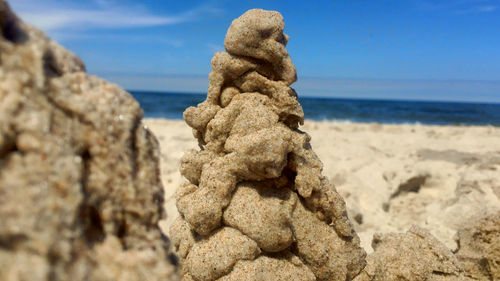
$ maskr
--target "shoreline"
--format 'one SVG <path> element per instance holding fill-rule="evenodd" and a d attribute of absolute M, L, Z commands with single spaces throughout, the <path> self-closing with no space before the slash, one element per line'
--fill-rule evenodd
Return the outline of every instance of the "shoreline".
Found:
<path fill-rule="evenodd" d="M 406 232 L 414 223 L 427 229 L 449 248 L 453 250 L 457 248 L 454 237 L 458 229 L 489 214 L 500 212 L 500 179 L 497 175 L 500 168 L 500 127 L 488 126 L 466 126 L 402 124 L 356 123 L 306 120 L 304 125 L 299 128 L 311 135 L 311 145 L 324 165 L 323 172 L 334 184 L 346 202 L 349 215 L 366 251 L 370 252 L 373 233 Z M 179 161 L 186 150 L 199 148 L 190 128 L 181 120 L 145 118 L 143 123 L 157 136 L 161 151 L 161 172 L 165 193 L 165 207 L 168 218 L 159 224 L 168 235 L 168 227 L 178 215 L 175 205 L 174 191 L 184 180 L 179 172 Z"/>

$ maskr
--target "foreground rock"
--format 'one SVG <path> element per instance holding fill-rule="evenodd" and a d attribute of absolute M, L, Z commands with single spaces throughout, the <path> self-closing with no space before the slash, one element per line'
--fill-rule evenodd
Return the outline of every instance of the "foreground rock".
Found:
<path fill-rule="evenodd" d="M 142 112 L 137 102 L 125 91 L 98 78 L 87 75 L 83 64 L 77 57 L 46 37 L 43 33 L 18 20 L 4 1 L 0 1 L 0 145 L 0 280 L 167 280 L 173 276 L 174 270 L 167 257 L 168 242 L 162 237 L 157 225 L 162 216 L 162 188 L 159 177 L 158 160 L 158 148 L 155 138 L 141 123 Z"/>
<path fill-rule="evenodd" d="M 190 181 L 177 190 L 177 206 L 181 216 L 171 227 L 170 234 L 180 256 L 185 280 L 350 280 L 363 270 L 365 253 L 359 246 L 359 238 L 353 230 L 346 214 L 345 203 L 335 189 L 322 174 L 322 164 L 310 147 L 308 135 L 296 128 L 303 122 L 303 112 L 294 90 L 288 86 L 296 80 L 296 72 L 285 47 L 289 37 L 283 34 L 284 24 L 280 13 L 261 10 L 250 10 L 232 22 L 225 39 L 226 52 L 216 53 L 212 61 L 213 70 L 210 74 L 210 84 L 206 101 L 185 111 L 184 118 L 193 129 L 201 150 L 188 152 L 182 159 L 181 174 Z"/>

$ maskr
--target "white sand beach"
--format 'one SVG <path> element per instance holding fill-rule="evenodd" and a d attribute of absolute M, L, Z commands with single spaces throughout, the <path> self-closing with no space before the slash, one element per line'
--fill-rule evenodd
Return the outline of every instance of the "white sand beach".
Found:
<path fill-rule="evenodd" d="M 485 126 L 450 126 L 396 125 L 320 122 L 307 120 L 300 128 L 311 136 L 312 147 L 324 164 L 324 173 L 335 185 L 346 201 L 349 214 L 361 239 L 362 246 L 370 253 L 373 233 L 404 232 L 414 224 L 424 227 L 452 250 L 457 247 L 454 237 L 457 230 L 487 215 L 500 211 L 500 128 Z M 179 172 L 179 161 L 186 150 L 198 148 L 190 128 L 181 120 L 145 119 L 145 123 L 157 137 L 161 150 L 161 171 L 165 192 L 167 218 L 160 226 L 168 233 L 169 226 L 178 215 L 175 205 L 174 191 L 184 181 Z"/>

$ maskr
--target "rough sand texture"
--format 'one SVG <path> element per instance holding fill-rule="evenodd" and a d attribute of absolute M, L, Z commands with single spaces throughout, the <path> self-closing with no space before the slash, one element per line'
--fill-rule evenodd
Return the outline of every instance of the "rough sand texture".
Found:
<path fill-rule="evenodd" d="M 79 58 L 48 38 L 40 31 L 24 23 L 11 13 L 5 1 L 0 1 L 0 145 L 0 280 L 170 280 L 176 280 L 174 268 L 167 259 L 168 241 L 164 240 L 157 223 L 163 216 L 163 189 L 160 179 L 158 145 L 154 137 L 141 123 L 142 111 L 132 96 L 117 86 L 85 73 L 85 66 Z"/>
<path fill-rule="evenodd" d="M 284 279 L 290 275 L 289 268 L 301 271 L 296 276 L 315 276 L 315 280 L 350 280 L 365 267 L 365 253 L 359 245 L 359 239 L 347 217 L 345 203 L 331 183 L 322 174 L 322 163 L 310 147 L 308 134 L 296 129 L 303 120 L 303 112 L 294 90 L 288 86 L 296 80 L 296 72 L 285 47 L 289 37 L 283 34 L 284 23 L 282 16 L 277 12 L 255 9 L 248 11 L 232 22 L 225 40 L 226 51 L 214 54 L 207 99 L 195 107 L 189 107 L 184 113 L 185 122 L 192 128 L 200 146 L 199 150 L 188 151 L 181 159 L 180 173 L 189 181 L 182 184 L 176 192 L 176 205 L 181 215 L 171 227 L 170 235 L 174 246 L 181 252 L 180 258 L 184 280 L 210 281 L 225 277 L 234 280 L 247 280 L 255 277 L 253 273 L 257 267 L 271 280 Z"/>
<path fill-rule="evenodd" d="M 456 236 L 459 246 L 456 256 L 462 264 L 462 266 L 467 276 L 475 280 L 500 280 L 500 214 L 489 216 L 477 222 L 475 222 L 470 226 L 460 230 Z"/>
<path fill-rule="evenodd" d="M 324 162 L 324 172 L 336 186 L 340 193 L 345 198 L 349 215 L 366 251 L 371 252 L 371 244 L 373 233 L 406 232 L 413 223 L 429 230 L 433 235 L 452 249 L 458 248 L 454 238 L 457 229 L 468 226 L 488 214 L 498 213 L 500 206 L 500 127 L 475 127 L 404 125 L 394 125 L 318 122 L 306 120 L 304 126 L 299 127 L 311 135 L 311 145 Z M 182 151 L 197 148 L 197 142 L 193 139 L 191 129 L 183 121 L 156 119 L 146 119 L 145 122 L 159 139 L 162 153 L 162 177 L 166 194 L 167 221 L 162 221 L 162 228 L 166 230 L 176 217 L 174 192 L 183 180 L 178 170 Z M 406 187 L 409 191 L 398 191 L 399 186 L 412 186 L 404 183 L 413 182 L 413 188 Z M 415 180 L 424 177 L 425 182 Z"/>
<path fill-rule="evenodd" d="M 375 251 L 367 257 L 367 264 L 362 273 L 355 278 L 354 281 L 390 281 L 407 280 L 416 281 L 420 280 L 447 281 L 463 281 L 467 280 L 464 276 L 459 262 L 453 253 L 426 231 L 414 225 L 410 230 L 403 234 L 399 234 L 392 233 L 380 235 L 380 234 L 375 235 L 372 244 Z"/>

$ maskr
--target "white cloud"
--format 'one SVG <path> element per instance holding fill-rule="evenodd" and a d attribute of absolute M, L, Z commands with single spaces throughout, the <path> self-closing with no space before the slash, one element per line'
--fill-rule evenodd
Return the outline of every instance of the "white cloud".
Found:
<path fill-rule="evenodd" d="M 458 14 L 465 14 L 482 13 L 486 13 L 495 11 L 497 8 L 497 6 L 493 5 L 482 5 L 484 6 L 480 6 L 472 7 L 464 9 L 460 9 L 455 12 Z"/>
<path fill-rule="evenodd" d="M 13 9 L 26 21 L 49 33 L 57 31 L 80 30 L 104 28 L 125 28 L 157 26 L 177 24 L 195 20 L 205 15 L 209 14 L 220 13 L 219 9 L 204 6 L 190 10 L 174 15 L 167 16 L 154 14 L 140 5 L 130 6 L 126 7 L 118 2 L 107 0 L 84 1 L 85 5 L 77 4 L 64 1 L 55 2 L 52 0 L 17 0 L 12 2 Z"/>
<path fill-rule="evenodd" d="M 105 34 L 94 34 L 89 32 L 79 33 L 63 31 L 64 32 L 55 31 L 50 34 L 53 39 L 60 42 L 75 41 L 96 40 L 100 42 L 120 42 L 127 43 L 136 42 L 140 43 L 144 42 L 161 44 L 167 46 L 172 47 L 179 48 L 184 46 L 184 41 L 180 39 L 174 38 L 167 38 L 163 36 L 159 36 L 152 34 L 111 34 L 113 33 Z"/>
<path fill-rule="evenodd" d="M 423 1 L 419 0 L 414 3 L 422 9 L 427 10 L 450 10 L 458 14 L 463 14 L 480 13 L 491 12 L 496 11 L 500 4 L 500 0 L 443 0 Z"/>
<path fill-rule="evenodd" d="M 497 6 L 489 5 L 491 6 L 484 6 L 478 7 L 478 9 L 477 10 L 481 12 L 489 12 L 493 11 L 497 9 Z"/>
<path fill-rule="evenodd" d="M 485 6 L 480 6 L 475 8 L 475 11 L 478 12 L 491 12 L 496 10 L 497 8 L 497 6 L 492 5 L 489 5 Z"/>
<path fill-rule="evenodd" d="M 224 47 L 221 45 L 211 43 L 207 43 L 206 45 L 209 50 L 210 53 L 213 53 L 225 51 Z"/>

